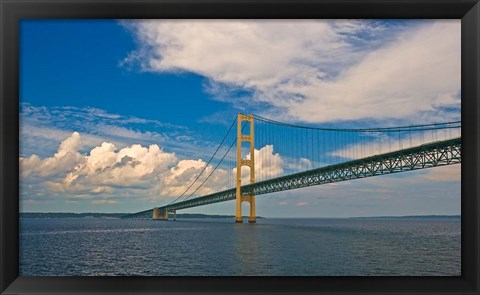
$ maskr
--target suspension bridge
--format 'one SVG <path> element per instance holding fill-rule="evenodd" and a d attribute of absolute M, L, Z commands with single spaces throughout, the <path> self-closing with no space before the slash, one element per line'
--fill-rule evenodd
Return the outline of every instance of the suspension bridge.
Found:
<path fill-rule="evenodd" d="M 461 163 L 461 121 L 393 127 L 373 128 L 324 128 L 296 125 L 276 121 L 255 115 L 238 114 L 208 162 L 197 175 L 193 175 L 187 188 L 178 187 L 183 190 L 174 200 L 163 206 L 124 216 L 124 218 L 152 218 L 156 220 L 168 220 L 169 213 L 173 213 L 174 219 L 178 210 L 233 200 L 236 200 L 235 222 L 243 222 L 242 203 L 247 202 L 250 206 L 248 222 L 256 223 L 255 198 L 260 195 L 312 186 L 442 166 Z"/>

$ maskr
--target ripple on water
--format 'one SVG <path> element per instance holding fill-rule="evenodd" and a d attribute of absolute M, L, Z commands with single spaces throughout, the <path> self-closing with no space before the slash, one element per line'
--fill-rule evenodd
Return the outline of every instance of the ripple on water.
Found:
<path fill-rule="evenodd" d="M 95 219 L 21 219 L 20 242 L 20 275 L 85 275 L 89 276 L 134 275 L 156 276 L 163 275 L 311 275 L 318 276 L 357 275 L 430 275 L 453 276 L 460 275 L 460 219 L 405 220 L 399 219 L 259 219 L 257 225 L 235 224 L 230 220 L 180 220 L 176 222 L 158 222 L 149 220 Z"/>

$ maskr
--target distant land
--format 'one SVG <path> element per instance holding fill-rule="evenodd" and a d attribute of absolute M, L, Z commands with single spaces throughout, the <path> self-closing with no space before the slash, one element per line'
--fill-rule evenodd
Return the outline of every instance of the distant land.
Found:
<path fill-rule="evenodd" d="M 66 213 L 60 212 L 56 213 L 28 212 L 23 212 L 25 213 L 20 213 L 20 218 L 119 218 L 127 214 L 124 213 Z"/>
<path fill-rule="evenodd" d="M 124 216 L 132 213 L 75 213 L 53 212 L 20 212 L 20 218 L 108 218 L 121 218 Z M 461 215 L 409 215 L 407 216 L 381 216 L 359 217 L 346 217 L 344 218 L 357 219 L 369 219 L 376 218 L 383 219 L 381 218 L 390 219 L 402 219 L 415 218 L 420 219 L 443 218 L 449 218 L 456 219 L 461 218 Z M 186 213 L 184 214 L 177 214 L 177 218 L 219 218 L 217 219 L 235 218 L 235 215 L 217 215 Z M 173 218 L 173 214 L 169 214 L 169 218 Z M 257 218 L 261 219 L 266 217 L 257 216 Z M 245 215 L 244 218 L 248 218 Z"/>
<path fill-rule="evenodd" d="M 399 218 L 397 219 L 412 218 L 455 218 L 453 219 L 461 218 L 461 215 L 408 215 L 406 216 L 382 216 L 362 217 L 351 217 L 352 219 L 373 218 L 385 218 L 392 219 Z"/>
<path fill-rule="evenodd" d="M 131 213 L 65 213 L 61 212 L 55 213 L 50 212 L 46 213 L 38 212 L 20 212 L 20 218 L 121 218 L 126 215 L 128 215 Z M 179 218 L 235 218 L 235 215 L 218 215 L 196 214 L 190 214 L 186 213 L 184 214 L 177 214 L 176 217 Z M 173 214 L 169 214 L 169 218 L 173 218 Z M 265 218 L 263 217 L 257 216 L 257 218 Z"/>

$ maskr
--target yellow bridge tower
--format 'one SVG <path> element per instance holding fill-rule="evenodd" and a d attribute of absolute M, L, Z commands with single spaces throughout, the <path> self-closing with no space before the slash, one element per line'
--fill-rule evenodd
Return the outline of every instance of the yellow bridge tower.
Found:
<path fill-rule="evenodd" d="M 241 194 L 242 166 L 248 166 L 250 171 L 250 183 L 255 183 L 255 172 L 254 149 L 254 121 L 253 114 L 248 115 L 240 114 L 239 112 L 237 119 L 237 170 L 236 193 L 236 216 L 235 223 L 243 223 L 242 212 L 242 202 L 250 202 L 250 213 L 248 223 L 256 223 L 255 202 L 255 195 L 250 195 L 242 196 Z M 250 142 L 250 159 L 242 159 L 242 142 Z M 248 121 L 250 126 L 250 131 L 248 135 L 242 134 L 242 121 Z"/>

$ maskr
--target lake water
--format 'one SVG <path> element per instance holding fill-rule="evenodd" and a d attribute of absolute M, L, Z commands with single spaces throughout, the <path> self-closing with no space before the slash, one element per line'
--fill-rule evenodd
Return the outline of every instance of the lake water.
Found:
<path fill-rule="evenodd" d="M 419 276 L 458 276 L 461 272 L 461 233 L 460 218 L 405 218 L 317 219 L 258 219 L 256 224 L 235 224 L 231 219 L 186 219 L 174 221 L 107 219 L 40 219 L 22 218 L 20 222 L 20 275 L 25 276 L 113 276 L 139 275 L 143 276 L 166 275 L 182 276 L 191 275 L 234 275 L 341 276 L 345 275 L 374 276 L 406 275 Z"/>

